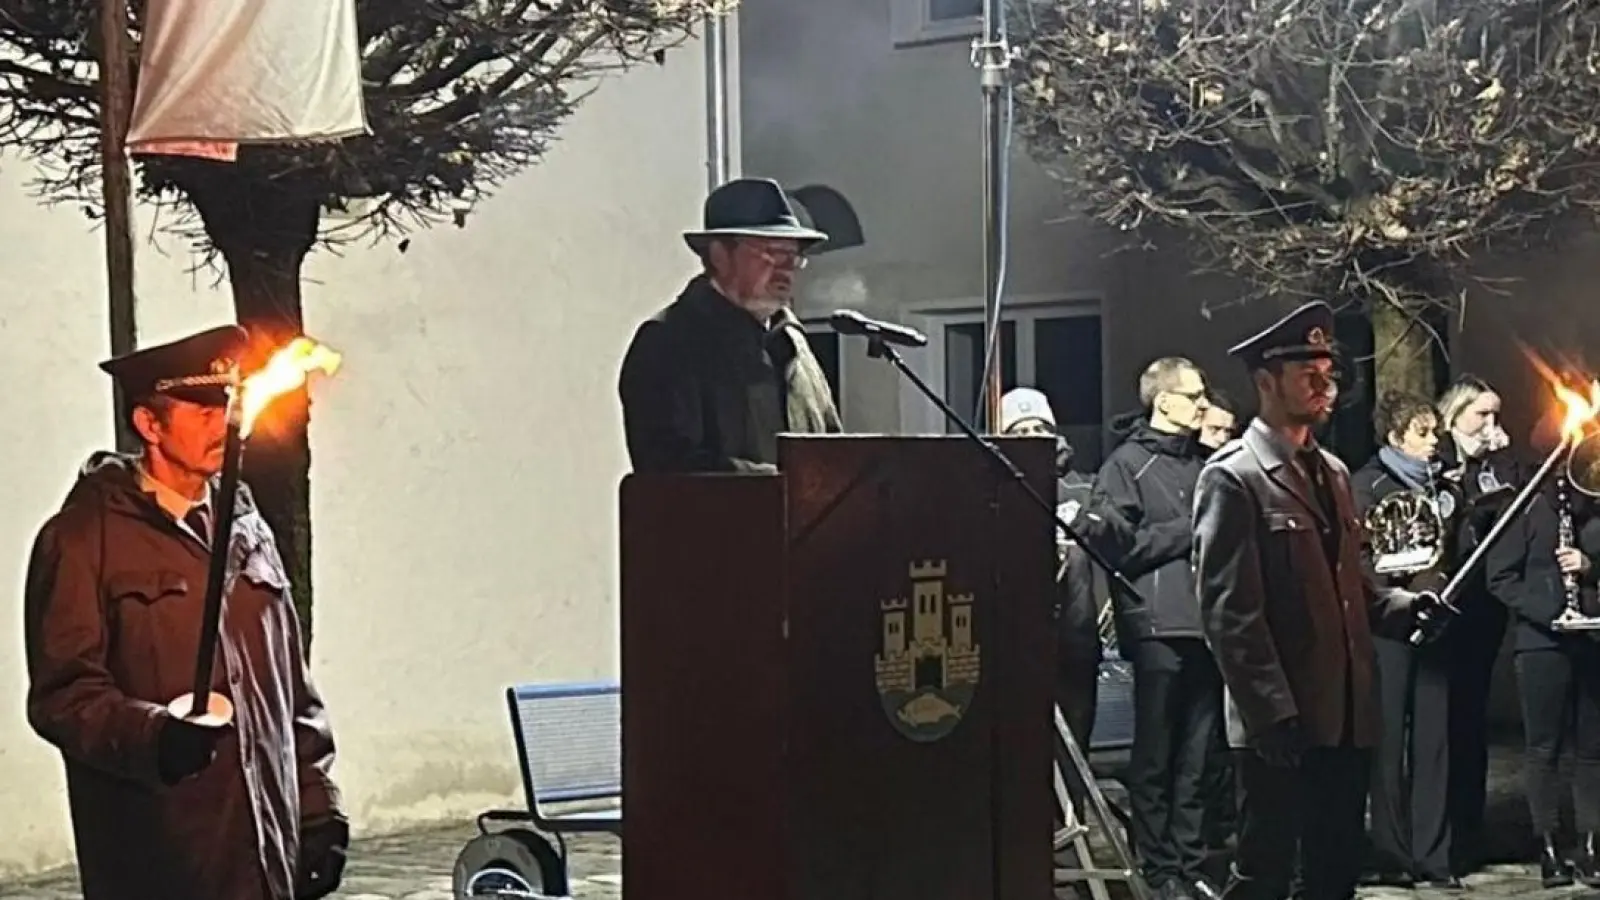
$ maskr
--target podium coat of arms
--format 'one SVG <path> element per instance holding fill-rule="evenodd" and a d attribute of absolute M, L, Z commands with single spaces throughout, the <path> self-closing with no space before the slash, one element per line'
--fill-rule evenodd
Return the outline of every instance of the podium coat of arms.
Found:
<path fill-rule="evenodd" d="M 883 642 L 876 660 L 876 684 L 882 707 L 891 725 L 903 736 L 916 742 L 936 742 L 951 733 L 969 710 L 981 676 L 981 652 L 974 636 L 975 595 L 947 593 L 948 560 L 915 562 L 909 565 L 909 595 L 883 600 L 879 608 Z"/>

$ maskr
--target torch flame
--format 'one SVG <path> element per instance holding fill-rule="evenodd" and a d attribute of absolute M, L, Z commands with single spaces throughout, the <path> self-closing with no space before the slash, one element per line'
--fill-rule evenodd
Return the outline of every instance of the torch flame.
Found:
<path fill-rule="evenodd" d="M 1553 382 L 1552 386 L 1564 409 L 1564 415 L 1561 427 L 1562 437 L 1569 441 L 1578 441 L 1600 412 L 1600 379 L 1590 382 L 1588 398 L 1583 396 L 1560 382 Z"/>
<path fill-rule="evenodd" d="M 248 436 L 258 416 L 275 399 L 304 385 L 312 372 L 319 371 L 331 376 L 339 367 L 343 358 L 336 351 L 309 338 L 297 337 L 284 347 L 275 352 L 263 368 L 243 380 L 240 398 L 241 418 L 240 436 Z"/>

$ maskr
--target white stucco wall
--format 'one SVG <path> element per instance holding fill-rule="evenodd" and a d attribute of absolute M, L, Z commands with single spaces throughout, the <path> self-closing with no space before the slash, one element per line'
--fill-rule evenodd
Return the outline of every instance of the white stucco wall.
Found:
<path fill-rule="evenodd" d="M 313 662 L 342 747 L 337 771 L 359 831 L 469 814 L 511 800 L 519 785 L 501 690 L 512 683 L 616 676 L 615 490 L 626 464 L 614 387 L 619 359 L 635 324 L 669 299 L 694 267 L 677 234 L 697 220 L 705 186 L 702 52 L 691 45 L 670 54 L 665 67 L 648 66 L 611 79 L 578 111 L 543 164 L 509 183 L 461 229 L 444 228 L 415 235 L 404 255 L 391 244 L 318 256 L 307 266 L 307 330 L 345 354 L 344 370 L 315 389 L 312 478 L 317 602 Z M 94 366 L 106 347 L 100 237 L 74 211 L 39 209 L 22 188 L 27 166 L 12 162 L 0 182 L 0 267 L 11 290 L 0 312 L 0 374 L 10 386 L 0 439 L 9 449 L 7 477 L 0 479 L 0 570 L 0 620 L 16 623 L 0 650 L 0 878 L 67 862 L 71 845 L 59 761 L 25 726 L 20 591 L 27 549 L 39 522 L 54 508 L 84 455 L 110 441 L 109 387 Z M 152 344 L 229 318 L 227 294 L 184 273 L 191 260 L 171 241 L 139 252 L 140 340 Z"/>

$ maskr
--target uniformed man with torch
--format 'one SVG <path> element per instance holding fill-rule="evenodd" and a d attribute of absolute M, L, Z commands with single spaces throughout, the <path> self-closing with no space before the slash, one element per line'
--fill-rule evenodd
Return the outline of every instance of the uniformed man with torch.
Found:
<path fill-rule="evenodd" d="M 143 451 L 132 456 L 99 451 L 87 461 L 60 510 L 42 526 L 32 551 L 24 586 L 29 724 L 64 757 L 84 900 L 304 900 L 329 894 L 339 883 L 349 833 L 330 771 L 335 747 L 321 701 L 307 673 L 287 575 L 271 533 L 238 479 L 239 445 L 268 399 L 300 385 L 311 368 L 333 369 L 338 356 L 304 338 L 278 352 L 263 370 L 240 383 L 236 363 L 247 343 L 244 330 L 227 325 L 101 363 L 123 389 Z"/>

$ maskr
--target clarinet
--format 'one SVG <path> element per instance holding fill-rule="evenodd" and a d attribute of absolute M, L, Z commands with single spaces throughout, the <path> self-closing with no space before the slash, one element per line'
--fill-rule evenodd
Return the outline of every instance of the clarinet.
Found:
<path fill-rule="evenodd" d="M 1558 478 L 1556 484 L 1556 502 L 1558 514 L 1558 549 L 1573 549 L 1575 542 L 1571 502 L 1568 491 L 1568 479 L 1564 476 Z M 1565 606 L 1561 619 L 1583 618 L 1583 614 L 1580 604 L 1580 591 L 1578 574 L 1574 572 L 1565 572 L 1562 577 Z"/>

